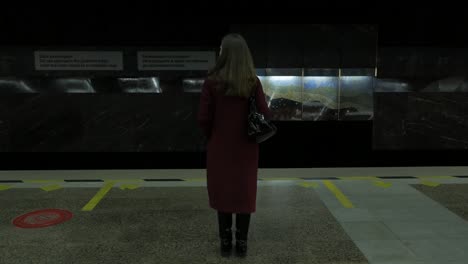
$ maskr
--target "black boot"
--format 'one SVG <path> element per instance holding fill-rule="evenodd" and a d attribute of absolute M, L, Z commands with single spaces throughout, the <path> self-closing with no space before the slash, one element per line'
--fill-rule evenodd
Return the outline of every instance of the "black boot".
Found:
<path fill-rule="evenodd" d="M 250 219 L 250 214 L 237 214 L 236 219 L 236 254 L 241 257 L 245 257 L 247 252 L 247 242 L 248 234 Z"/>
<path fill-rule="evenodd" d="M 236 229 L 236 246 L 235 244 L 236 250 L 236 254 L 241 257 L 245 257 L 247 252 L 247 239 L 242 239 L 243 236 L 241 231 L 237 231 Z"/>
<path fill-rule="evenodd" d="M 231 229 L 227 229 L 225 230 L 224 230 L 222 235 L 221 238 L 221 255 L 225 257 L 229 256 L 231 254 L 232 248 L 232 231 Z"/>
<path fill-rule="evenodd" d="M 232 246 L 232 214 L 228 213 L 226 213 L 218 212 L 218 217 L 219 229 L 221 244 L 221 255 L 225 257 L 229 256 L 231 254 Z"/>

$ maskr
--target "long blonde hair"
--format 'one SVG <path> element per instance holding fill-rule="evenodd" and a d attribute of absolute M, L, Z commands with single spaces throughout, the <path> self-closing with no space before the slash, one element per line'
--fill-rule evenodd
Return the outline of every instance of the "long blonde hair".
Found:
<path fill-rule="evenodd" d="M 240 34 L 229 34 L 223 38 L 221 46 L 221 53 L 214 68 L 209 73 L 209 78 L 214 79 L 220 82 L 219 89 L 225 89 L 225 94 L 233 96 L 249 97 L 251 94 L 257 80 L 256 73 L 251 53 L 245 40 Z"/>

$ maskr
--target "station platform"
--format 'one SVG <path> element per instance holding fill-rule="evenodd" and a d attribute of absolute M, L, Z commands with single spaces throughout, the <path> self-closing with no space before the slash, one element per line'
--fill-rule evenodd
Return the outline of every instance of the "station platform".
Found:
<path fill-rule="evenodd" d="M 260 169 L 258 178 L 257 211 L 251 216 L 247 258 L 238 258 L 234 254 L 228 258 L 220 256 L 216 211 L 209 207 L 206 186 L 205 170 L 184 170 L 4 171 L 0 171 L 0 264 L 37 263 L 51 264 L 60 263 L 139 263 L 268 263 L 401 264 L 467 263 L 468 256 L 468 167 L 412 167 L 408 168 L 362 168 Z M 49 209 L 59 209 L 72 213 L 69 219 L 58 224 L 37 228 L 18 227 L 15 223 L 21 215 Z M 43 216 L 23 221 L 23 224 L 46 223 L 54 217 Z"/>

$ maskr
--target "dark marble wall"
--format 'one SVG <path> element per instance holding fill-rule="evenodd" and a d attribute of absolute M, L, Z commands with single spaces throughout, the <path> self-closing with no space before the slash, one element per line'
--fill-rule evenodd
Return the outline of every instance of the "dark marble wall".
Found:
<path fill-rule="evenodd" d="M 463 92 L 468 92 L 468 49 L 449 49 L 389 47 L 377 49 L 377 28 L 373 25 L 251 24 L 232 25 L 231 31 L 243 34 L 250 46 L 257 68 L 266 69 L 266 76 L 286 76 L 317 77 L 316 70 L 340 70 L 341 76 L 333 87 L 332 99 L 337 102 L 328 107 L 324 120 L 374 120 L 374 148 L 382 149 L 431 148 L 466 148 L 465 138 Z M 140 49 L 134 47 L 124 51 L 125 65 L 129 65 L 123 73 L 72 73 L 47 73 L 35 72 L 31 65 L 33 47 L 27 52 L 0 52 L 0 71 L 6 77 L 17 76 L 28 81 L 25 87 L 34 88 L 36 93 L 25 92 L 21 85 L 15 87 L 5 83 L 0 93 L 0 151 L 84 151 L 138 152 L 153 151 L 203 151 L 204 140 L 196 124 L 195 117 L 199 100 L 199 87 L 183 86 L 183 79 L 192 78 L 198 80 L 206 73 L 179 72 L 163 76 L 156 72 L 139 73 L 136 68 L 134 52 Z M 277 104 L 291 112 L 288 117 L 276 120 L 314 120 L 314 115 L 324 109 L 313 100 L 308 104 L 305 100 L 287 101 L 284 96 L 277 99 Z M 161 93 L 127 93 L 118 87 L 117 78 L 126 76 L 137 77 L 159 77 Z M 64 77 L 80 77 L 93 83 L 94 93 L 68 94 L 64 91 L 52 91 L 50 79 L 59 78 Z M 278 74 L 270 73 L 279 69 L 290 71 L 297 69 L 298 73 Z M 309 118 L 303 118 L 307 112 L 314 114 Z M 378 79 L 374 78 L 376 66 L 378 70 Z M 11 94 L 8 89 L 22 90 Z"/>
<path fill-rule="evenodd" d="M 375 93 L 375 105 L 376 103 L 374 126 L 374 148 L 383 149 L 468 149 L 468 93 L 442 93 L 438 92 L 428 93 L 423 93 L 412 92 L 408 93 Z"/>
<path fill-rule="evenodd" d="M 379 49 L 378 66 L 378 78 L 375 84 L 374 131 L 374 148 L 379 149 L 468 149 L 468 143 L 468 85 L 468 49 L 456 48 L 392 47 Z"/>
<path fill-rule="evenodd" d="M 0 152 L 32 152 L 43 151 L 62 152 L 66 151 L 77 152 L 141 152 L 150 151 L 173 152 L 194 152 L 203 150 L 205 142 L 196 123 L 195 116 L 198 110 L 199 96 L 199 87 L 184 86 L 184 79 L 190 78 L 198 80 L 206 75 L 206 72 L 138 72 L 135 52 L 143 50 L 217 50 L 218 46 L 210 44 L 209 47 L 134 47 L 76 47 L 72 50 L 91 50 L 123 51 L 125 70 L 121 72 L 54 71 L 50 72 L 35 71 L 33 53 L 37 48 L 33 47 L 13 48 L 0 51 L 0 127 Z M 231 32 L 241 32 L 249 43 L 257 68 L 262 69 L 299 69 L 297 76 L 301 76 L 309 69 L 367 68 L 375 68 L 375 49 L 377 41 L 377 31 L 375 25 L 261 24 L 232 24 Z M 118 79 L 129 77 L 157 77 L 160 87 L 153 93 L 130 93 L 121 87 Z M 290 103 L 298 107 L 291 113 L 301 119 L 302 104 L 278 97 L 278 102 L 289 110 Z M 66 50 L 72 47 L 41 47 L 41 50 Z M 336 116 L 339 111 L 347 111 L 334 106 L 333 110 Z M 174 38 L 185 32 L 174 32 Z M 65 86 L 60 78 L 68 79 Z M 206 46 L 201 40 L 199 45 Z M 350 102 L 353 103 L 354 93 Z"/>
<path fill-rule="evenodd" d="M 66 94 L 49 95 L 39 94 L 33 95 L 19 94 L 0 97 L 0 150 L 14 152 L 35 152 L 39 151 L 68 152 L 106 152 L 201 151 L 204 147 L 204 140 L 197 127 L 195 114 L 198 108 L 199 94 L 187 94 L 171 97 L 167 95 L 153 94 Z"/>
<path fill-rule="evenodd" d="M 377 44 L 377 26 L 369 24 L 351 25 L 317 24 L 233 24 L 230 31 L 242 34 L 247 41 L 253 54 L 255 66 L 259 68 L 375 68 L 377 60 L 376 58 Z"/>

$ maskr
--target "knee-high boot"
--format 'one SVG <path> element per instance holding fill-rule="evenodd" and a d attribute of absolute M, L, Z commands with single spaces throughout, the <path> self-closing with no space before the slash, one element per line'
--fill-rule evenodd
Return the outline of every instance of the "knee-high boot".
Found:
<path fill-rule="evenodd" d="M 221 240 L 221 253 L 224 257 L 225 256 L 229 255 L 232 249 L 232 215 L 233 214 L 229 213 L 218 212 L 218 213 L 219 235 Z"/>
<path fill-rule="evenodd" d="M 247 243 L 248 235 L 250 220 L 250 214 L 237 214 L 236 217 L 236 253 L 240 256 L 245 256 L 247 251 Z"/>

